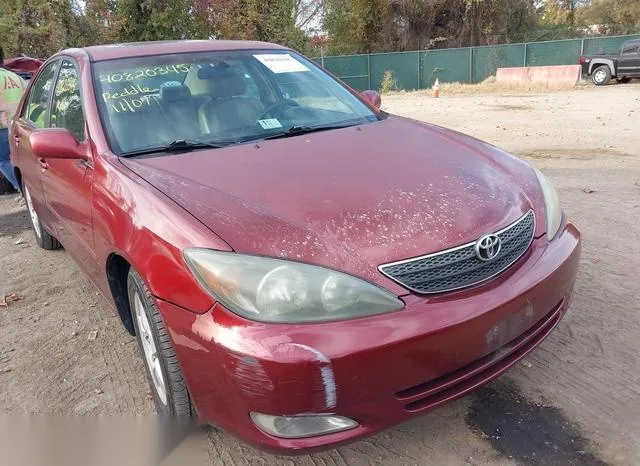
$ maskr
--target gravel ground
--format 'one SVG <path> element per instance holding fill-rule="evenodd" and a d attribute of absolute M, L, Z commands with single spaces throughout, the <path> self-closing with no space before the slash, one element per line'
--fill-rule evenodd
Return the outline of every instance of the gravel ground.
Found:
<path fill-rule="evenodd" d="M 214 429 L 201 430 L 178 449 L 173 457 L 190 450 L 205 464 L 299 464 L 303 465 L 382 464 L 640 464 L 640 280 L 640 106 L 640 85 L 617 85 L 541 94 L 443 95 L 437 101 L 424 92 L 384 96 L 384 108 L 391 112 L 446 126 L 479 137 L 525 158 L 548 174 L 557 186 L 566 213 L 579 225 L 584 235 L 583 258 L 572 309 L 548 339 L 524 361 L 499 380 L 465 398 L 364 441 L 323 453 L 292 458 L 274 457 L 255 450 Z M 154 410 L 135 341 L 125 332 L 120 323 L 63 250 L 48 252 L 38 248 L 30 230 L 26 211 L 16 196 L 0 196 L 0 294 L 21 293 L 25 298 L 0 309 L 0 414 L 98 415 L 151 414 Z"/>

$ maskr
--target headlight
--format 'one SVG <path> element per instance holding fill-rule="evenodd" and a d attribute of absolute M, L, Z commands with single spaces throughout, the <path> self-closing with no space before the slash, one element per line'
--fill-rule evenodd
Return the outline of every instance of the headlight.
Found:
<path fill-rule="evenodd" d="M 541 187 L 543 193 L 545 204 L 547 239 L 550 241 L 554 238 L 562 222 L 562 211 L 559 202 L 558 194 L 546 176 L 537 169 L 533 168 Z"/>
<path fill-rule="evenodd" d="M 288 323 L 327 321 L 379 314 L 401 309 L 405 305 L 396 296 L 374 285 L 349 275 L 320 267 L 289 261 L 202 249 L 192 248 L 185 251 L 185 257 L 189 266 L 202 285 L 219 301 L 231 310 L 242 316 L 258 321 Z"/>

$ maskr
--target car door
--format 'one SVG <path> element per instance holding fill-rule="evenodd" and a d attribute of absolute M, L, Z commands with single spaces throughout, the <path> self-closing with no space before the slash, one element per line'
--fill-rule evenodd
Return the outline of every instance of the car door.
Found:
<path fill-rule="evenodd" d="M 58 71 L 51 102 L 50 127 L 68 129 L 80 143 L 85 143 L 89 160 L 46 159 L 42 172 L 41 179 L 44 196 L 48 210 L 51 214 L 51 224 L 55 231 L 51 233 L 57 237 L 67 250 L 87 273 L 91 274 L 95 265 L 95 258 L 92 223 L 92 197 L 93 159 L 88 147 L 80 81 L 79 68 L 72 58 L 63 58 Z"/>
<path fill-rule="evenodd" d="M 632 42 L 627 44 L 623 45 L 620 57 L 618 63 L 618 76 L 640 76 L 640 42 Z"/>
<path fill-rule="evenodd" d="M 12 141 L 10 141 L 15 160 L 21 174 L 22 181 L 28 188 L 34 207 L 44 224 L 48 225 L 48 220 L 41 182 L 42 162 L 32 154 L 29 139 L 30 134 L 35 130 L 48 127 L 50 110 L 50 98 L 55 76 L 60 62 L 56 60 L 46 64 L 30 88 L 20 113 L 20 117 L 14 120 L 11 135 Z"/>

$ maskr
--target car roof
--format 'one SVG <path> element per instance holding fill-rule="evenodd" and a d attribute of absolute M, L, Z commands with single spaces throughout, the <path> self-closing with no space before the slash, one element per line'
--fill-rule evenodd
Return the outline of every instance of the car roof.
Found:
<path fill-rule="evenodd" d="M 105 45 L 92 46 L 82 49 L 95 61 L 143 56 L 177 53 L 215 51 L 238 50 L 269 49 L 287 49 L 279 45 L 265 42 L 251 41 L 219 40 L 182 40 L 180 41 L 158 41 L 125 43 Z M 60 53 L 75 53 L 79 49 L 71 49 Z"/>

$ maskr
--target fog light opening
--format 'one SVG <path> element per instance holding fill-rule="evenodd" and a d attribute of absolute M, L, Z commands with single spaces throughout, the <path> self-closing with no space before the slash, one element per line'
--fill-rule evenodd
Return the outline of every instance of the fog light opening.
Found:
<path fill-rule="evenodd" d="M 258 428 L 268 434 L 276 437 L 293 439 L 310 437 L 323 435 L 340 432 L 358 427 L 358 422 L 342 416 L 326 414 L 309 414 L 290 416 L 273 416 L 255 412 L 251 412 L 250 416 L 252 420 Z"/>

